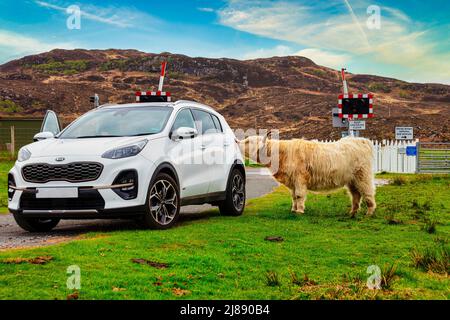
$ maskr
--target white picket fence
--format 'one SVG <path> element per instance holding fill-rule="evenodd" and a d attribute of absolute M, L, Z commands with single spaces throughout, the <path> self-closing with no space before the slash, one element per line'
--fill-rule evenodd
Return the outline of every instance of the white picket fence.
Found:
<path fill-rule="evenodd" d="M 406 146 L 416 146 L 417 141 L 382 140 L 384 141 L 372 141 L 374 145 L 374 171 L 377 172 L 406 173 L 415 173 L 417 164 L 417 156 L 410 156 L 406 155 Z"/>
<path fill-rule="evenodd" d="M 405 151 L 407 146 L 416 146 L 418 140 L 412 141 L 386 140 L 372 142 L 374 146 L 373 163 L 373 168 L 374 172 L 408 173 L 415 173 L 416 171 L 417 161 L 416 156 L 408 156 Z M 332 140 L 325 140 L 321 142 L 335 142 Z"/>

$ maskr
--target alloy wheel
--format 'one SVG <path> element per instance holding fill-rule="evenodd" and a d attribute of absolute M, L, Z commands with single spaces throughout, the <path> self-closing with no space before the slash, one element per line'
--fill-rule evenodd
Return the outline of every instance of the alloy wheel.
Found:
<path fill-rule="evenodd" d="M 169 181 L 165 180 L 158 180 L 151 189 L 150 194 L 150 211 L 152 216 L 157 223 L 161 225 L 166 225 L 170 223 L 175 217 L 177 212 L 178 203 L 178 199 L 176 189 Z"/>
<path fill-rule="evenodd" d="M 237 174 L 233 177 L 232 184 L 232 198 L 233 204 L 236 210 L 240 211 L 243 208 L 245 200 L 245 197 L 244 182 L 241 176 L 242 175 Z"/>

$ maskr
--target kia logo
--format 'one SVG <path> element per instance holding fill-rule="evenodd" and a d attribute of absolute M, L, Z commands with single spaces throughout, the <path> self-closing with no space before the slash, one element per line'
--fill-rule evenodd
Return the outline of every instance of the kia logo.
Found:
<path fill-rule="evenodd" d="M 59 157 L 55 158 L 55 160 L 56 161 L 60 162 L 65 160 L 65 158 L 63 157 Z"/>

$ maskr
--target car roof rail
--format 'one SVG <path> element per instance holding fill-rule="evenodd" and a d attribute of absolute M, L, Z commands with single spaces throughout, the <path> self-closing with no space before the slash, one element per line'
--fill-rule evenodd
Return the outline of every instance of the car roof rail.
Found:
<path fill-rule="evenodd" d="M 174 106 L 175 105 L 182 103 L 186 103 L 199 106 L 215 111 L 213 107 L 197 102 L 198 101 L 188 100 L 178 100 L 174 102 Z"/>
<path fill-rule="evenodd" d="M 117 105 L 118 104 L 110 103 L 107 103 L 100 105 L 96 108 L 103 108 L 104 107 Z"/>

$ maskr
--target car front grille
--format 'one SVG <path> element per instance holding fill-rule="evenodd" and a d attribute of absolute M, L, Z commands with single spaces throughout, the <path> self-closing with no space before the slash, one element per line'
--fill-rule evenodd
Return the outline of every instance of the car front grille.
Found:
<path fill-rule="evenodd" d="M 95 162 L 76 162 L 60 165 L 55 165 L 40 163 L 27 165 L 23 167 L 22 174 L 25 181 L 35 183 L 43 183 L 51 181 L 58 181 L 79 182 L 92 181 L 98 179 L 103 169 L 103 165 Z"/>
<path fill-rule="evenodd" d="M 24 192 L 20 199 L 20 209 L 25 210 L 67 210 L 90 209 L 104 209 L 105 205 L 105 201 L 97 190 L 83 189 L 79 188 L 78 198 L 37 198 L 34 192 Z"/>

